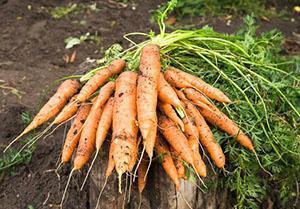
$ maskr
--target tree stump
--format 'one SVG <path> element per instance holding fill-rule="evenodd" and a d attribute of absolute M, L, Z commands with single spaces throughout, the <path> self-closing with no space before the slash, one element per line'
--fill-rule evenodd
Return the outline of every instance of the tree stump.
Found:
<path fill-rule="evenodd" d="M 204 193 L 196 187 L 193 183 L 181 180 L 181 187 L 180 191 L 176 191 L 174 185 L 164 171 L 162 167 L 159 163 L 154 161 L 149 172 L 146 186 L 141 196 L 141 199 L 137 187 L 137 181 L 133 182 L 131 188 L 130 201 L 129 198 L 129 191 L 125 192 L 125 186 L 129 187 L 130 177 L 125 175 L 124 175 L 122 183 L 122 194 L 119 193 L 118 188 L 118 181 L 116 173 L 112 174 L 108 181 L 100 199 L 98 209 L 118 209 L 122 208 L 131 209 L 138 209 L 140 201 L 141 201 L 141 209 L 191 209 L 189 208 L 198 209 L 226 209 L 231 208 L 230 203 L 230 198 L 227 191 L 214 190 L 209 192 Z M 105 143 L 104 148 L 97 160 L 91 173 L 90 180 L 90 209 L 94 209 L 96 205 L 99 193 L 105 181 L 105 172 L 108 160 L 108 149 L 109 143 Z"/>

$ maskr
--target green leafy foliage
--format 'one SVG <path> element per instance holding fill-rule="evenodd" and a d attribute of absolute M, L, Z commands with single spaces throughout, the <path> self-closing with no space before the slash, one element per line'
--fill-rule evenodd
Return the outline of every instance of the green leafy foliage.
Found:
<path fill-rule="evenodd" d="M 4 152 L 0 159 L 0 174 L 5 171 L 12 175 L 14 174 L 14 167 L 21 164 L 27 164 L 31 161 L 32 155 L 36 148 L 35 144 L 31 144 L 33 145 L 28 146 L 21 152 L 20 153 L 18 149 L 9 148 L 5 153 Z M 27 112 L 23 112 L 21 116 L 22 121 L 24 125 L 28 125 L 29 124 L 31 120 L 31 115 Z M 21 141 L 21 145 L 23 145 L 29 142 L 33 139 L 33 135 L 31 133 L 27 138 Z"/>
<path fill-rule="evenodd" d="M 285 11 L 278 11 L 274 8 L 270 8 L 265 5 L 270 5 L 268 1 L 266 0 L 252 1 L 254 0 L 178 0 L 176 7 L 173 12 L 177 18 L 181 18 L 187 16 L 191 17 L 198 16 L 210 16 L 233 15 L 243 15 L 252 13 L 256 16 L 263 16 L 268 17 L 277 16 L 285 14 Z M 165 10 L 168 4 L 162 4 L 158 9 L 153 12 L 153 17 L 159 16 L 160 12 Z"/>
<path fill-rule="evenodd" d="M 52 8 L 49 12 L 52 17 L 52 18 L 57 19 L 68 17 L 71 15 L 75 15 L 82 12 L 83 11 L 87 10 L 87 9 L 91 11 L 98 11 L 97 5 L 96 3 L 88 4 L 81 4 L 71 3 L 66 6 L 63 6 Z"/>

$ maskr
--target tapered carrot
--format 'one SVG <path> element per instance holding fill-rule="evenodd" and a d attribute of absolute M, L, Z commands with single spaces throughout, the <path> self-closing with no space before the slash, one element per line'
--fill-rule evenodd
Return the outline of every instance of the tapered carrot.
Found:
<path fill-rule="evenodd" d="M 129 165 L 133 157 L 136 145 L 138 128 L 136 122 L 136 117 L 137 113 L 136 106 L 136 88 L 137 74 L 134 72 L 127 71 L 120 74 L 116 81 L 115 101 L 113 111 L 113 130 L 112 139 L 114 144 L 113 155 L 114 164 L 119 177 L 119 191 L 122 192 L 121 187 L 121 178 L 123 173 L 129 171 Z"/>
<path fill-rule="evenodd" d="M 182 121 L 177 115 L 175 111 L 170 104 L 167 103 L 159 102 L 158 105 L 162 112 L 177 124 L 178 124 L 182 131 L 183 130 L 184 132 L 184 125 Z"/>
<path fill-rule="evenodd" d="M 136 146 L 134 148 L 133 152 L 133 156 L 130 162 L 128 167 L 128 171 L 131 172 L 133 169 L 137 161 L 138 157 L 138 151 L 140 150 L 138 150 L 140 142 L 140 138 L 138 138 L 138 140 L 136 142 Z"/>
<path fill-rule="evenodd" d="M 185 101 L 188 100 L 184 93 L 180 90 L 176 89 L 174 89 L 176 93 L 180 99 L 181 101 Z"/>
<path fill-rule="evenodd" d="M 147 177 L 146 179 L 146 174 L 149 162 L 147 161 L 145 156 L 143 156 L 143 158 L 139 166 L 138 171 L 138 189 L 139 193 L 143 193 L 142 192 L 144 189 L 146 185 Z"/>
<path fill-rule="evenodd" d="M 196 172 L 201 176 L 206 177 L 207 173 L 206 168 L 206 166 L 200 154 L 199 148 L 199 144 L 198 140 L 194 137 L 190 136 L 188 139 L 189 145 L 192 151 L 193 158 L 195 167 L 196 168 Z"/>
<path fill-rule="evenodd" d="M 182 109 L 181 103 L 176 93 L 172 87 L 164 78 L 164 77 L 163 73 L 160 73 L 160 76 L 158 84 L 158 96 L 159 100 L 165 103 L 170 104 L 176 108 Z"/>
<path fill-rule="evenodd" d="M 186 102 L 187 110 L 188 114 L 190 114 L 194 116 L 195 120 L 199 133 L 200 137 L 200 141 L 201 143 L 208 152 L 210 155 L 216 166 L 220 168 L 223 168 L 225 164 L 225 156 L 222 150 L 222 149 L 215 139 L 211 130 L 204 119 L 195 106 L 191 103 L 187 101 Z"/>
<path fill-rule="evenodd" d="M 176 167 L 172 158 L 171 155 L 168 145 L 163 140 L 160 136 L 157 136 L 155 146 L 157 153 L 161 158 L 162 160 L 162 165 L 167 174 L 175 184 L 177 190 L 181 189 L 180 188 L 180 184 L 179 177 Z"/>
<path fill-rule="evenodd" d="M 173 67 L 168 67 L 167 71 L 171 71 L 175 73 L 180 77 L 186 81 L 191 85 L 186 87 L 191 87 L 198 89 L 196 90 L 199 90 L 209 97 L 209 98 L 214 99 L 221 102 L 231 102 L 231 100 L 220 90 L 208 84 L 198 77 L 192 75 L 180 70 Z M 181 87 L 181 88 L 185 88 L 185 87 Z"/>
<path fill-rule="evenodd" d="M 78 148 L 75 156 L 74 163 L 74 169 L 77 170 L 82 168 L 84 164 L 88 161 L 94 149 L 96 134 L 97 129 L 100 118 L 102 113 L 103 107 L 106 102 L 112 94 L 115 88 L 115 83 L 111 81 L 102 87 L 97 98 L 95 102 L 92 106 L 91 110 L 84 124 L 80 138 Z"/>
<path fill-rule="evenodd" d="M 193 86 L 187 81 L 175 72 L 169 69 L 167 69 L 164 74 L 164 77 L 168 83 L 169 83 L 173 86 L 179 88 L 185 88 L 189 87 L 193 88 Z"/>
<path fill-rule="evenodd" d="M 104 141 L 111 126 L 112 122 L 113 108 L 114 103 L 114 99 L 112 96 L 105 105 L 98 125 L 96 136 L 96 150 L 99 150 L 101 147 Z"/>
<path fill-rule="evenodd" d="M 115 144 L 114 145 L 113 141 L 111 141 L 109 151 L 109 155 L 107 167 L 105 174 L 106 178 L 108 178 L 112 173 L 114 169 L 115 165 L 113 157 L 114 150 Z"/>
<path fill-rule="evenodd" d="M 140 59 L 140 75 L 138 76 L 137 95 L 137 104 L 138 120 L 139 128 L 141 132 L 143 139 L 144 147 L 151 161 L 153 154 L 153 150 L 155 142 L 157 131 L 157 117 L 156 113 L 158 90 L 158 83 L 160 75 L 161 66 L 160 61 L 160 53 L 158 45 L 148 44 L 142 49 Z"/>
<path fill-rule="evenodd" d="M 63 82 L 58 88 L 56 92 L 40 110 L 37 115 L 36 115 L 32 121 L 19 136 L 12 141 L 5 149 L 4 152 L 15 142 L 21 137 L 50 119 L 59 113 L 62 108 L 64 107 L 67 102 L 78 90 L 80 86 L 80 83 L 76 80 L 68 79 Z"/>
<path fill-rule="evenodd" d="M 100 151 L 100 149 L 104 141 L 111 126 L 112 120 L 112 115 L 113 109 L 114 99 L 111 97 L 107 102 L 104 107 L 98 125 L 95 142 L 96 146 L 96 151 L 92 161 L 91 165 L 90 165 L 84 180 L 82 184 L 81 189 L 82 190 L 88 178 L 90 171 L 91 171 L 94 164 Z"/>
<path fill-rule="evenodd" d="M 62 155 L 61 160 L 62 163 L 65 163 L 69 161 L 77 145 L 80 138 L 81 130 L 84 123 L 86 119 L 87 118 L 91 108 L 91 105 L 89 104 L 85 104 L 80 107 L 68 132 L 66 138 L 62 151 Z"/>
<path fill-rule="evenodd" d="M 206 97 L 206 96 L 196 90 L 192 88 L 186 88 L 184 89 L 183 90 L 184 94 L 186 95 L 187 99 L 192 100 L 190 101 L 195 102 L 199 101 L 211 107 L 216 108 Z"/>
<path fill-rule="evenodd" d="M 178 152 L 173 149 L 175 148 L 170 147 L 171 156 L 172 156 L 174 163 L 178 173 L 178 177 L 184 179 L 186 179 L 185 173 L 185 169 L 182 158 L 180 157 Z"/>
<path fill-rule="evenodd" d="M 63 122 L 67 120 L 73 116 L 74 116 L 77 111 L 79 107 L 79 104 L 75 102 L 77 97 L 77 95 L 74 95 L 69 102 L 61 111 L 58 115 L 57 115 L 52 123 L 53 125 L 62 123 Z"/>
<path fill-rule="evenodd" d="M 160 131 L 163 135 L 164 137 L 175 150 L 179 153 L 183 160 L 192 165 L 193 165 L 193 159 L 191 154 L 191 150 L 189 146 L 187 138 L 185 136 L 176 125 L 173 121 L 167 118 L 166 116 L 160 115 L 159 118 L 159 123 Z"/>
<path fill-rule="evenodd" d="M 90 96 L 112 76 L 121 72 L 125 66 L 125 61 L 121 59 L 117 59 L 119 60 L 115 60 L 107 67 L 98 71 L 82 88 L 78 95 L 77 100 L 77 101 L 81 102 L 85 102 Z"/>
<path fill-rule="evenodd" d="M 203 103 L 196 104 L 199 108 L 199 110 L 203 117 L 210 123 L 216 126 L 233 137 L 243 146 L 250 150 L 250 151 L 255 152 L 251 139 L 240 129 L 236 123 L 227 117 L 224 113 L 220 113 L 213 110 L 209 107 Z"/>

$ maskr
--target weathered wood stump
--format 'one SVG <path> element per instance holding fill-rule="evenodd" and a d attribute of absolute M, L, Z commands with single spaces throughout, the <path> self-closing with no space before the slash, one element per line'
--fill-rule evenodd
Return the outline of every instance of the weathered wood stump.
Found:
<path fill-rule="evenodd" d="M 147 184 L 142 194 L 141 203 L 141 209 L 188 209 L 192 208 L 196 209 L 226 209 L 230 207 L 229 197 L 227 191 L 222 191 L 216 190 L 204 193 L 197 188 L 193 183 L 185 181 L 181 181 L 181 187 L 180 192 L 176 192 L 175 187 L 158 162 L 153 162 L 152 166 L 149 172 L 148 177 Z M 124 175 L 122 183 L 123 192 L 121 195 L 118 191 L 118 182 L 117 175 L 114 173 L 109 179 L 105 189 L 103 192 L 100 200 L 98 209 L 118 209 L 122 208 L 135 209 L 139 208 L 140 198 L 137 188 L 137 181 L 134 182 L 131 189 L 130 202 L 128 199 L 129 191 L 125 192 L 126 178 Z M 108 143 L 106 143 L 104 148 L 99 157 L 91 173 L 90 182 L 90 209 L 94 209 L 96 205 L 99 193 L 105 181 L 105 172 L 108 160 Z M 127 176 L 127 186 L 129 186 L 129 176 Z"/>

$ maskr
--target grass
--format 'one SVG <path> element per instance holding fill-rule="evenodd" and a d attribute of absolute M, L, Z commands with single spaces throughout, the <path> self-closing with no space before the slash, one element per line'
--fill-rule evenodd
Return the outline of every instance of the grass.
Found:
<path fill-rule="evenodd" d="M 222 104 L 216 104 L 248 134 L 253 141 L 257 156 L 261 163 L 260 165 L 255 155 L 239 145 L 233 138 L 213 127 L 213 133 L 225 152 L 227 163 L 225 168 L 230 173 L 225 176 L 219 171 L 217 181 L 206 183 L 212 187 L 216 187 L 228 189 L 234 195 L 236 208 L 251 208 L 256 209 L 261 207 L 262 203 L 270 197 L 279 201 L 278 206 L 284 208 L 292 206 L 296 201 L 299 194 L 297 185 L 300 178 L 300 105 L 300 61 L 299 57 L 286 57 L 281 54 L 283 39 L 283 35 L 275 30 L 257 35 L 255 21 L 250 15 L 244 19 L 244 25 L 237 33 L 230 35 L 218 33 L 208 26 L 194 30 L 177 30 L 169 33 L 165 32 L 165 26 L 164 21 L 171 10 L 176 8 L 176 1 L 172 0 L 166 7 L 165 10 L 161 10 L 157 19 L 160 30 L 160 34 L 148 33 L 132 33 L 125 36 L 134 46 L 124 51 L 110 54 L 110 58 L 106 58 L 107 61 L 120 57 L 127 60 L 127 70 L 138 70 L 140 52 L 142 47 L 149 43 L 154 43 L 159 45 L 161 49 L 161 58 L 163 69 L 168 65 L 172 65 L 202 78 L 228 94 L 233 103 L 228 105 Z M 131 36 L 145 36 L 146 41 L 139 43 L 133 43 Z M 88 78 L 96 69 L 82 77 Z M 273 174 L 269 176 L 261 166 Z"/>
<path fill-rule="evenodd" d="M 65 6 L 61 6 L 50 9 L 49 12 L 52 17 L 52 18 L 57 19 L 66 18 L 80 13 L 87 10 L 94 11 L 98 11 L 97 5 L 96 3 L 88 4 L 84 4 L 80 3 L 80 4 L 73 3 L 69 3 L 69 4 Z"/>
<path fill-rule="evenodd" d="M 4 172 L 8 172 L 11 175 L 13 175 L 15 166 L 23 164 L 27 164 L 31 161 L 32 155 L 36 148 L 35 144 L 34 146 L 26 147 L 20 154 L 18 149 L 11 148 L 4 153 L 3 154 L 0 159 L 0 174 Z M 24 125 L 28 125 L 30 123 L 31 119 L 30 114 L 27 112 L 23 112 L 21 116 L 22 121 Z M 26 139 L 22 140 L 21 144 L 25 144 L 28 142 L 32 140 L 33 136 L 31 133 Z"/>
<path fill-rule="evenodd" d="M 288 13 L 283 9 L 279 11 L 275 8 L 271 6 L 271 1 L 263 0 L 254 1 L 252 0 L 178 0 L 177 5 L 173 12 L 175 16 L 179 19 L 184 17 L 207 16 L 221 16 L 234 15 L 232 16 L 252 14 L 256 17 L 266 17 L 268 18 L 276 16 L 282 16 Z M 164 11 L 167 6 L 167 3 L 163 3 L 165 4 L 160 5 L 158 9 L 153 12 L 152 19 L 156 19 L 159 15 L 160 11 Z"/>

